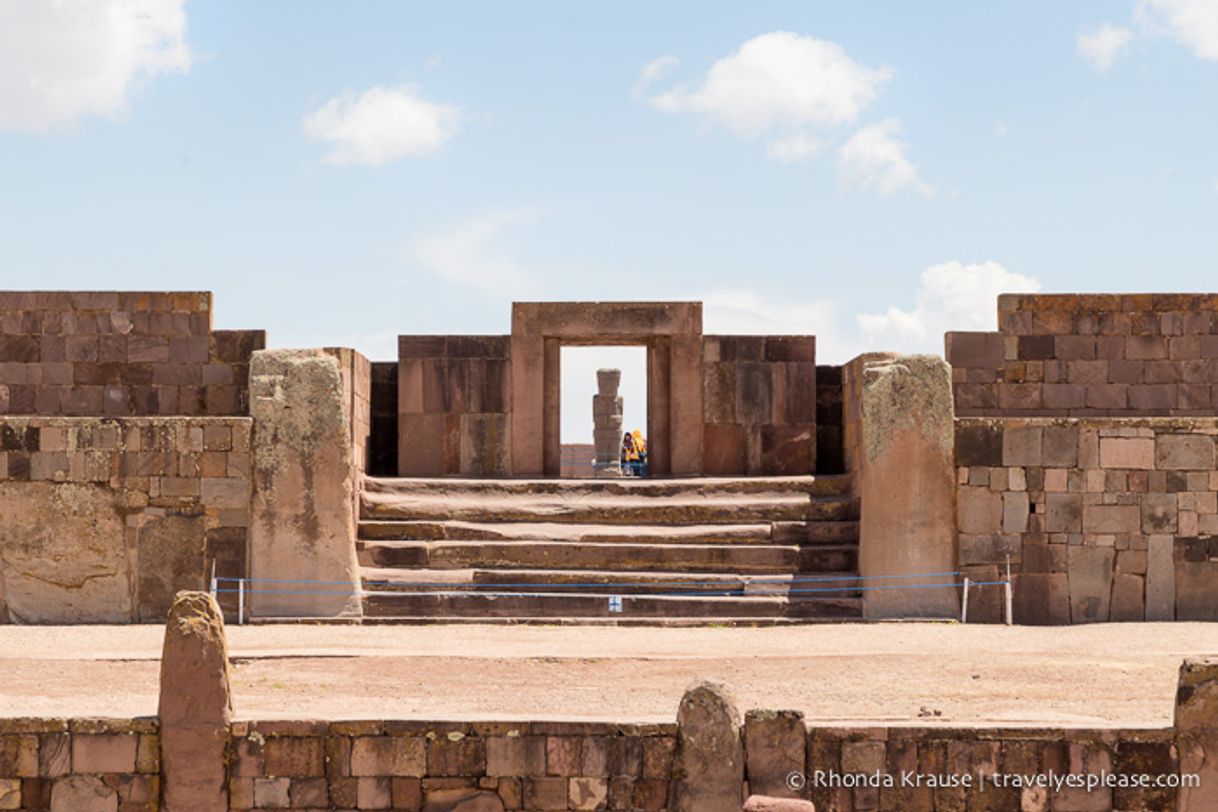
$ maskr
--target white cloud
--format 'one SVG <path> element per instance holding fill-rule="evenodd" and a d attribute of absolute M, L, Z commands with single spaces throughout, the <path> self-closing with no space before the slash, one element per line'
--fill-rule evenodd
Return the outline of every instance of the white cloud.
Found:
<path fill-rule="evenodd" d="M 133 87 L 160 74 L 188 71 L 192 59 L 185 41 L 186 19 L 183 0 L 62 0 L 58 2 L 8 0 L 0 3 L 0 129 L 24 132 L 39 132 L 61 128 L 89 115 L 117 119 L 127 111 L 128 96 Z"/>
<path fill-rule="evenodd" d="M 478 290 L 487 295 L 515 298 L 535 290 L 537 279 L 513 257 L 511 239 L 519 228 L 536 223 L 537 215 L 533 210 L 520 208 L 503 210 L 480 216 L 435 233 L 417 236 L 410 247 L 409 258 L 431 273 L 450 283 Z"/>
<path fill-rule="evenodd" d="M 1094 68 L 1102 72 L 1108 71 L 1116 60 L 1128 47 L 1133 37 L 1133 32 L 1128 28 L 1105 23 L 1090 31 L 1081 33 L 1076 36 L 1076 47 L 1079 54 Z"/>
<path fill-rule="evenodd" d="M 929 267 L 922 272 L 914 306 L 910 311 L 891 306 L 883 314 L 860 314 L 855 318 L 865 346 L 869 349 L 909 352 L 942 352 L 943 334 L 950 330 L 995 330 L 997 326 L 997 296 L 1002 293 L 1027 293 L 1040 291 L 1041 284 L 1038 279 L 1009 271 L 1000 264 L 992 261 L 969 264 L 953 261 Z"/>
<path fill-rule="evenodd" d="M 889 68 L 870 69 L 852 60 L 840 45 L 824 40 L 782 31 L 763 34 L 746 41 L 736 52 L 715 62 L 698 89 L 679 86 L 649 98 L 652 105 L 665 112 L 688 112 L 704 114 L 743 138 L 756 138 L 784 127 L 831 126 L 852 122 L 876 98 L 880 86 L 893 75 Z"/>
<path fill-rule="evenodd" d="M 1186 46 L 1199 58 L 1218 61 L 1218 0 L 1141 0 L 1136 16 L 1139 21 L 1154 33 L 1162 32 Z"/>
<path fill-rule="evenodd" d="M 680 62 L 679 58 L 674 55 L 664 55 L 647 63 L 641 71 L 634 89 L 635 95 L 639 95 L 651 85 L 670 73 Z"/>
<path fill-rule="evenodd" d="M 304 132 L 313 140 L 329 142 L 331 150 L 323 159 L 328 163 L 339 165 L 381 166 L 411 155 L 434 152 L 457 132 L 459 109 L 452 105 L 436 103 L 423 99 L 415 85 L 408 84 L 395 87 L 375 86 L 357 95 L 349 92 L 331 99 L 304 118 Z"/>
<path fill-rule="evenodd" d="M 843 186 L 872 192 L 887 197 L 906 189 L 915 190 L 929 196 L 933 189 L 921 179 L 918 169 L 907 157 L 908 145 L 897 138 L 901 128 L 900 120 L 893 118 L 860 129 L 838 149 L 837 167 Z"/>
<path fill-rule="evenodd" d="M 792 163 L 804 160 L 817 154 L 824 145 L 818 140 L 801 132 L 773 140 L 767 146 L 767 156 L 784 163 Z"/>

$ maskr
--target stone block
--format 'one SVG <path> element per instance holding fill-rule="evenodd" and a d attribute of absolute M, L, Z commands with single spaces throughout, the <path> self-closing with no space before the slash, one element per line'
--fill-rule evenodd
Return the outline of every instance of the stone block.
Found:
<path fill-rule="evenodd" d="M 497 777 L 510 777 L 541 776 L 546 774 L 546 738 L 542 736 L 495 736 L 487 739 L 487 775 Z"/>
<path fill-rule="evenodd" d="M 1155 468 L 1155 439 L 1149 438 L 1101 437 L 1100 442 L 1100 464 L 1103 468 L 1116 469 L 1144 469 L 1149 470 Z"/>
<path fill-rule="evenodd" d="M 1185 660 L 1180 669 L 1177 687 L 1174 720 L 1180 774 L 1196 774 L 1199 778 L 1196 786 L 1182 786 L 1178 791 L 1175 807 L 1179 812 L 1201 812 L 1218 808 L 1218 661 L 1213 658 L 1191 658 Z"/>
<path fill-rule="evenodd" d="M 1051 493 L 1045 495 L 1045 531 L 1053 533 L 1077 533 L 1083 531 L 1083 508 L 1081 495 L 1072 493 Z"/>
<path fill-rule="evenodd" d="M 1003 430 L 1000 422 L 965 420 L 957 420 L 955 435 L 956 464 L 960 466 L 975 467 L 1003 467 Z"/>
<path fill-rule="evenodd" d="M 1004 364 L 1004 342 L 1002 333 L 992 332 L 948 332 L 945 336 L 945 358 L 954 367 L 990 369 L 1001 369 Z"/>
<path fill-rule="evenodd" d="M 253 785 L 254 804 L 258 808 L 277 808 L 286 809 L 291 807 L 290 792 L 291 781 L 287 778 L 254 778 Z"/>
<path fill-rule="evenodd" d="M 745 769 L 745 754 L 741 738 L 741 717 L 733 698 L 724 684 L 700 681 L 686 690 L 679 707 L 677 743 L 667 809 L 671 812 L 738 812 L 741 803 Z"/>
<path fill-rule="evenodd" d="M 1003 495 L 988 488 L 976 487 L 961 487 L 958 492 L 957 508 L 959 529 L 961 533 L 976 534 L 1002 533 L 1004 517 Z"/>
<path fill-rule="evenodd" d="M 704 467 L 706 475 L 743 475 L 747 469 L 747 440 L 744 428 L 736 424 L 706 424 L 704 428 Z"/>
<path fill-rule="evenodd" d="M 1029 512 L 1029 498 L 1027 492 L 1008 492 L 1003 494 L 1003 532 L 1009 534 L 1020 534 L 1026 532 L 1028 526 Z"/>
<path fill-rule="evenodd" d="M 1124 534 L 1141 532 L 1141 511 L 1137 505 L 1098 505 L 1086 504 L 1083 508 L 1083 532 L 1101 534 Z"/>
<path fill-rule="evenodd" d="M 1218 620 L 1218 590 L 1213 589 L 1218 577 L 1218 564 L 1205 560 L 1199 561 L 1181 560 L 1178 549 L 1175 567 L 1175 616 L 1177 621 L 1209 621 Z M 1177 540 L 1177 547 L 1187 543 L 1191 540 Z"/>
<path fill-rule="evenodd" d="M 133 735 L 109 734 L 78 734 L 72 737 L 72 762 L 74 771 L 80 773 L 129 773 L 135 770 L 137 737 Z"/>
<path fill-rule="evenodd" d="M 1069 468 L 1074 468 L 1078 462 L 1079 433 L 1077 429 L 1071 426 L 1050 426 L 1045 428 L 1043 436 L 1042 453 L 1042 464 L 1048 467 Z"/>
<path fill-rule="evenodd" d="M 54 782 L 51 793 L 51 812 L 117 812 L 119 807 L 117 792 L 106 784 L 100 777 L 89 775 L 73 775 Z"/>
<path fill-rule="evenodd" d="M 1145 617 L 1147 621 L 1172 621 L 1175 617 L 1175 586 L 1174 537 L 1169 535 L 1151 535 L 1148 540 L 1146 583 L 1146 604 Z"/>
<path fill-rule="evenodd" d="M 1016 575 L 1012 598 L 1014 622 L 1023 625 L 1069 625 L 1071 621 L 1071 607 L 1068 578 L 1066 572 L 1052 573 L 1025 573 Z"/>
<path fill-rule="evenodd" d="M 793 711 L 769 711 L 753 710 L 746 714 L 744 725 L 745 748 L 750 791 L 765 795 L 786 798 L 800 797 L 798 791 L 791 788 L 787 779 L 793 773 L 802 773 L 806 760 L 806 731 L 803 713 Z"/>
<path fill-rule="evenodd" d="M 1215 467 L 1215 442 L 1213 437 L 1202 435 L 1161 435 L 1155 439 L 1155 466 L 1160 470 L 1195 470 L 1212 471 Z"/>
<path fill-rule="evenodd" d="M 1109 617 L 1115 558 L 1115 552 L 1112 548 L 1071 546 L 1068 555 L 1071 622 L 1075 624 L 1107 621 Z"/>
<path fill-rule="evenodd" d="M 1113 622 L 1142 622 L 1145 618 L 1144 581 L 1143 576 L 1132 574 L 1116 573 L 1114 577 L 1109 620 Z"/>
<path fill-rule="evenodd" d="M 421 777 L 426 774 L 426 756 L 423 739 L 415 737 L 362 736 L 354 739 L 351 754 L 351 775 L 358 777 L 388 776 L 409 777 Z"/>
<path fill-rule="evenodd" d="M 1142 523 L 1142 533 L 1149 534 L 1172 533 L 1176 532 L 1178 523 L 1177 502 L 1177 495 L 1169 493 L 1145 493 L 1141 499 Z"/>
<path fill-rule="evenodd" d="M 1043 429 L 1036 426 L 1028 426 L 1008 425 L 1004 433 L 1003 456 L 1003 465 L 1008 466 L 1034 467 L 1042 465 L 1042 455 Z"/>

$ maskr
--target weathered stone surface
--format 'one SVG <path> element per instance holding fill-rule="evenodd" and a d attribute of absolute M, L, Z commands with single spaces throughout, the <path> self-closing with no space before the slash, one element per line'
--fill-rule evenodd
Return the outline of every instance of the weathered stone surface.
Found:
<path fill-rule="evenodd" d="M 804 800 L 756 795 L 751 795 L 742 808 L 742 812 L 815 812 L 815 807 L 812 802 Z"/>
<path fill-rule="evenodd" d="M 138 619 L 144 622 L 158 621 L 166 616 L 178 591 L 182 589 L 202 589 L 204 585 L 204 565 L 205 519 L 204 515 L 165 515 L 150 521 L 140 528 L 137 536 L 138 584 Z"/>
<path fill-rule="evenodd" d="M 1108 621 L 1115 559 L 1115 550 L 1110 548 L 1072 546 L 1069 551 L 1069 588 L 1072 624 Z"/>
<path fill-rule="evenodd" d="M 159 714 L 160 724 L 163 812 L 224 812 L 227 808 L 226 776 L 228 729 L 232 714 L 232 705 L 224 624 L 217 605 L 209 594 L 197 592 L 183 592 L 178 595 L 168 617 L 161 665 Z"/>
<path fill-rule="evenodd" d="M 1175 588 L 1174 537 L 1169 535 L 1153 535 L 1148 538 L 1147 568 L 1146 577 L 1146 597 L 1145 620 L 1150 621 L 1172 621 L 1175 617 Z"/>
<path fill-rule="evenodd" d="M 1114 575 L 1110 613 L 1109 619 L 1114 622 L 1142 622 L 1145 616 L 1144 603 L 1144 578 L 1139 575 L 1118 573 Z"/>
<path fill-rule="evenodd" d="M 802 773 L 806 760 L 806 730 L 803 713 L 795 711 L 750 710 L 746 715 L 744 726 L 745 746 L 750 790 L 760 795 L 788 798 L 799 797 L 798 792 L 790 787 L 787 779 L 793 773 Z"/>
<path fill-rule="evenodd" d="M 1068 578 L 1065 573 L 1027 573 L 1016 576 L 1012 599 L 1014 622 L 1021 625 L 1068 625 L 1071 621 L 1070 609 L 1071 609 Z"/>
<path fill-rule="evenodd" d="M 105 784 L 100 777 L 88 775 L 73 775 L 56 781 L 51 791 L 51 812 L 115 812 L 118 808 L 118 797 L 116 791 Z"/>
<path fill-rule="evenodd" d="M 869 360 L 864 356 L 847 366 L 847 378 L 861 378 L 859 413 L 862 459 L 856 474 L 856 487 L 866 508 L 860 519 L 860 574 L 865 577 L 952 571 L 956 568 L 956 529 L 955 432 L 950 369 L 942 359 L 931 356 L 902 356 L 881 360 Z M 865 593 L 865 614 L 869 617 L 957 617 L 960 599 L 955 588 L 906 590 L 875 590 Z M 1001 498 L 993 507 L 994 520 L 1001 530 Z"/>
<path fill-rule="evenodd" d="M 678 732 L 668 807 L 669 812 L 738 812 L 741 803 L 745 766 L 745 756 L 741 735 L 741 717 L 733 697 L 722 683 L 700 681 L 686 690 L 677 713 Z"/>
<path fill-rule="evenodd" d="M 0 482 L 0 583 L 4 583 L 4 598 L 12 623 L 125 623 L 132 619 L 130 572 L 123 518 L 113 492 L 100 485 L 74 483 L 28 482 Z"/>
<path fill-rule="evenodd" d="M 428 793 L 422 812 L 503 812 L 505 807 L 499 794 L 488 791 L 465 788 L 439 789 Z"/>
<path fill-rule="evenodd" d="M 1197 435 L 1167 435 L 1157 438 L 1155 446 L 1155 459 L 1156 467 L 1161 470 L 1197 470 L 1212 471 L 1215 466 L 1215 442 L 1212 437 Z"/>
<path fill-rule="evenodd" d="M 1183 621 L 1187 620 L 1204 621 L 1218 620 L 1218 589 L 1214 588 L 1218 580 L 1218 564 L 1207 561 L 1198 561 L 1178 560 L 1175 565 L 1176 620 Z"/>
<path fill-rule="evenodd" d="M 338 361 L 321 351 L 284 350 L 255 352 L 251 367 L 251 412 L 257 426 L 254 437 L 254 492 L 251 537 L 251 577 L 298 581 L 297 591 L 286 593 L 255 589 L 251 596 L 251 614 L 262 617 L 289 616 L 321 617 L 360 614 L 359 573 L 354 540 L 354 476 L 352 444 Z"/>
<path fill-rule="evenodd" d="M 1197 787 L 1181 786 L 1177 798 L 1177 812 L 1206 812 L 1218 808 L 1218 659 L 1212 658 L 1186 659 L 1180 669 L 1175 710 L 1175 726 L 1180 763 L 1179 768 L 1181 774 L 1198 774 L 1200 779 Z"/>

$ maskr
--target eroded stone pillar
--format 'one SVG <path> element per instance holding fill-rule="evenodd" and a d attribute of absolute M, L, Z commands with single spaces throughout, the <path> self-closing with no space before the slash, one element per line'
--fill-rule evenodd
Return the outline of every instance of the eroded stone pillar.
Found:
<path fill-rule="evenodd" d="M 751 710 L 745 716 L 744 733 L 749 791 L 760 797 L 785 798 L 801 798 L 801 784 L 791 782 L 791 775 L 802 775 L 806 765 L 806 749 L 807 731 L 803 713 L 789 710 Z"/>
<path fill-rule="evenodd" d="M 861 499 L 859 569 L 868 590 L 864 594 L 865 613 L 868 618 L 953 617 L 959 614 L 959 599 L 956 587 L 890 589 L 884 587 L 947 583 L 954 579 L 946 574 L 956 570 L 957 534 L 955 516 L 954 410 L 950 367 L 939 357 L 915 355 L 857 359 L 847 368 L 847 376 L 855 378 L 858 403 L 854 413 L 857 448 L 852 450 L 856 491 Z M 897 578 L 879 576 L 910 576 L 925 573 L 940 573 L 939 577 Z"/>
<path fill-rule="evenodd" d="M 623 439 L 623 398 L 618 394 L 621 376 L 620 369 L 599 369 L 597 373 L 598 391 L 593 397 L 594 446 L 595 450 L 595 476 L 616 476 L 621 473 L 620 458 L 620 451 Z"/>
<path fill-rule="evenodd" d="M 338 361 L 321 350 L 265 350 L 254 353 L 251 365 L 251 414 L 254 419 L 254 495 L 250 536 L 252 591 L 250 597 L 251 615 L 262 617 L 324 617 L 360 615 L 359 570 L 355 545 L 354 495 L 357 484 L 347 410 Z"/>
<path fill-rule="evenodd" d="M 1200 812 L 1218 809 L 1218 657 L 1186 659 L 1180 669 L 1175 710 L 1175 727 L 1179 760 L 1179 771 L 1182 776 L 1197 774 L 1201 780 L 1198 787 L 1181 786 L 1178 791 L 1177 812 Z"/>
<path fill-rule="evenodd" d="M 680 704 L 677 720 L 678 729 L 668 808 L 669 812 L 739 812 L 742 799 L 745 761 L 741 717 L 734 698 L 725 684 L 711 681 L 701 681 L 687 689 Z"/>
<path fill-rule="evenodd" d="M 227 783 L 227 747 L 232 710 L 226 641 L 223 620 L 218 606 L 209 594 L 201 592 L 179 592 L 167 619 L 161 664 L 159 707 L 162 777 L 162 811 L 167 812 L 225 812 L 228 806 Z"/>

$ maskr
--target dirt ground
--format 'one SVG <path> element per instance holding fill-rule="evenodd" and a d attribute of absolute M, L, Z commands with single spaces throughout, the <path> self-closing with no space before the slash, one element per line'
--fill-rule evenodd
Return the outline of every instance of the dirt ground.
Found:
<path fill-rule="evenodd" d="M 1169 726 L 1178 670 L 1184 656 L 1218 653 L 1218 624 L 1115 624 L 1056 628 L 1004 627 L 917 623 L 762 628 L 643 628 L 453 625 L 369 627 L 329 626 L 252 626 L 228 628 L 238 718 L 392 718 L 508 720 L 552 718 L 627 721 L 672 721 L 683 689 L 696 678 L 717 678 L 732 684 L 743 707 L 796 708 L 819 722 L 843 724 L 959 724 L 1013 726 Z M 0 627 L 0 716 L 126 716 L 155 714 L 162 627 Z"/>

